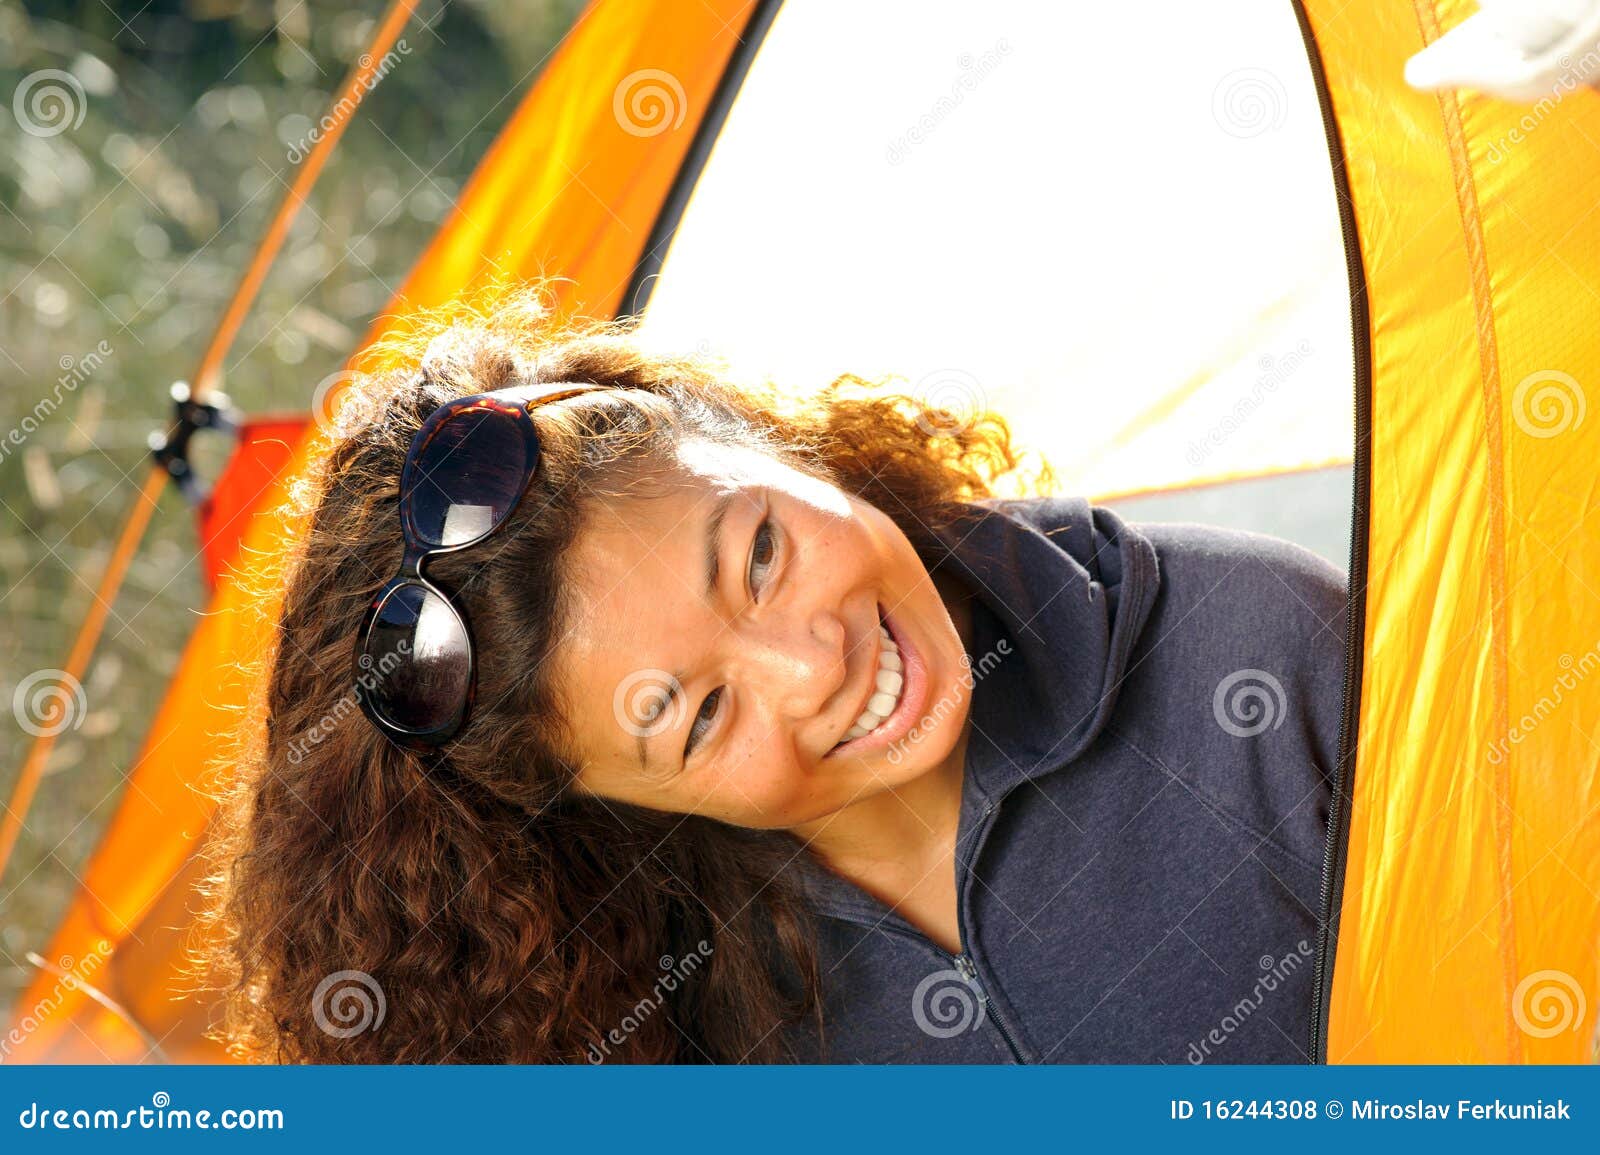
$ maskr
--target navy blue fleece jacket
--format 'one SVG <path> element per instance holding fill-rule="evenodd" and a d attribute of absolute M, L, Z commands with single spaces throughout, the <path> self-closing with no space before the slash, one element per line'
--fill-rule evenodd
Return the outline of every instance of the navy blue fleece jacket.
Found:
<path fill-rule="evenodd" d="M 826 1031 L 794 1027 L 788 1036 L 802 1060 L 833 1062 L 1305 1062 L 1322 854 L 1341 706 L 1346 608 L 1345 573 L 1303 548 L 1263 535 L 1188 524 L 1134 524 L 1076 497 L 985 501 L 980 523 L 944 537 L 951 553 L 934 565 L 962 579 L 975 593 L 970 734 L 955 857 L 962 952 L 954 957 L 881 902 L 804 852 L 795 863 L 819 925 Z"/>

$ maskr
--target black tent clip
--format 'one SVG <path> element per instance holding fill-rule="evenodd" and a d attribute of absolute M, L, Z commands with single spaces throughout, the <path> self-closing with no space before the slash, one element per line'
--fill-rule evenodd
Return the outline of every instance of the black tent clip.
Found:
<path fill-rule="evenodd" d="M 194 505 L 200 505 L 207 496 L 188 458 L 191 437 L 200 430 L 213 430 L 231 434 L 236 434 L 243 416 L 221 392 L 211 391 L 204 400 L 195 400 L 187 382 L 180 381 L 173 384 L 170 391 L 175 404 L 175 425 L 166 433 L 152 432 L 148 441 L 155 460 L 174 480 L 187 501 Z"/>

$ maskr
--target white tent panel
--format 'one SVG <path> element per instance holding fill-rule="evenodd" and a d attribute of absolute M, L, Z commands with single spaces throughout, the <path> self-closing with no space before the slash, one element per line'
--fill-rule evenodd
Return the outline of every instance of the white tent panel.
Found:
<path fill-rule="evenodd" d="M 1010 417 L 1025 443 L 1046 453 L 1072 491 L 1098 496 L 1349 460 L 1353 443 L 1352 350 L 1343 245 L 1320 110 L 1300 34 L 1288 3 L 1099 5 L 873 3 L 814 0 L 783 7 L 753 64 L 690 200 L 640 326 L 646 340 L 674 347 L 710 345 L 743 370 L 801 384 L 850 373 L 903 376 L 912 389 L 964 409 L 982 403 Z"/>

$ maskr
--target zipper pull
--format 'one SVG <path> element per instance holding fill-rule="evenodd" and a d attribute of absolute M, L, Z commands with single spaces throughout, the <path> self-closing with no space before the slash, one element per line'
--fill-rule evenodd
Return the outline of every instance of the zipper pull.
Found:
<path fill-rule="evenodd" d="M 969 957 L 963 953 L 954 956 L 953 961 L 956 968 L 981 1002 L 987 1003 L 987 994 L 978 978 L 975 965 Z"/>

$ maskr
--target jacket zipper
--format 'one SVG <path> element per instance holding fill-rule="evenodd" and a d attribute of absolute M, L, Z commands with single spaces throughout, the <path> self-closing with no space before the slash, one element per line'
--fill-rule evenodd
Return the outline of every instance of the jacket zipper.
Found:
<path fill-rule="evenodd" d="M 973 991 L 983 1008 L 985 1017 L 991 1019 L 1016 1063 L 1025 1065 L 1029 1063 L 1017 1041 L 999 1014 L 991 1005 L 988 993 L 978 976 L 975 962 L 965 950 L 965 934 L 962 935 L 962 951 L 953 955 L 921 933 L 844 914 L 834 914 L 848 921 L 897 934 L 924 945 L 947 961 Z M 975 865 L 994 822 L 1000 803 L 991 801 L 985 806 L 975 848 L 968 861 Z"/>
<path fill-rule="evenodd" d="M 1317 91 L 1338 204 L 1350 291 L 1356 421 L 1353 469 L 1344 679 L 1337 758 L 1333 773 L 1319 900 L 1319 926 L 1314 965 L 1309 1036 L 1311 1064 L 1326 1064 L 1329 1008 L 1347 859 L 1349 812 L 1359 720 L 1370 511 L 1371 371 L 1370 323 L 1367 288 L 1343 147 L 1319 50 L 1302 0 L 1295 0 L 1293 5 Z"/>
<path fill-rule="evenodd" d="M 961 938 L 962 951 L 951 958 L 952 963 L 971 986 L 992 1019 L 1016 1062 L 1026 1064 L 1022 1050 L 999 1014 L 995 1012 L 990 1004 L 987 992 L 978 977 L 975 963 L 966 952 L 966 935 Z M 985 799 L 979 826 L 961 888 L 958 892 L 958 908 L 965 894 L 967 878 L 975 869 L 988 838 L 995 824 L 1000 805 L 1004 798 L 1003 794 L 1000 799 Z"/>
<path fill-rule="evenodd" d="M 973 990 L 984 1010 L 985 1017 L 989 1018 L 995 1025 L 1017 1063 L 1026 1065 L 1027 1061 L 1023 1056 L 1020 1048 L 999 1014 L 990 1005 L 989 997 L 978 976 L 975 962 L 964 952 L 950 957 L 955 968 Z"/>
<path fill-rule="evenodd" d="M 984 1017 L 993 1021 L 1015 1062 L 1022 1065 L 1029 1064 L 1016 1040 L 998 1013 L 991 1005 L 988 994 L 977 974 L 976 964 L 966 952 L 952 954 L 939 946 L 922 933 L 842 913 L 836 913 L 829 916 L 880 931 L 896 934 L 926 947 L 948 963 L 971 989 L 984 1009 Z"/>

